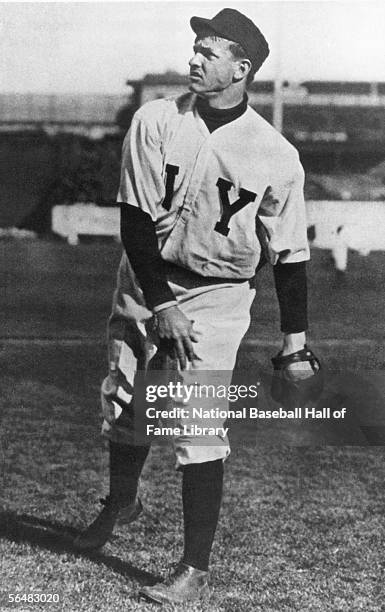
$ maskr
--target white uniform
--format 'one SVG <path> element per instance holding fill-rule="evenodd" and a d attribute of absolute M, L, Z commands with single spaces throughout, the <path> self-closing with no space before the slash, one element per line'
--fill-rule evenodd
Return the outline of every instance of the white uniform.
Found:
<path fill-rule="evenodd" d="M 196 109 L 196 95 L 188 94 L 176 99 L 158 100 L 146 104 L 137 111 L 124 143 L 119 199 L 150 214 L 155 224 L 158 245 L 163 259 L 180 267 L 179 272 L 171 273 L 168 280 L 181 309 L 194 323 L 194 329 L 201 334 L 195 350 L 201 361 L 196 362 L 195 369 L 228 372 L 223 378 L 229 385 L 238 347 L 249 324 L 249 312 L 254 293 L 246 280 L 253 277 L 261 255 L 261 248 L 256 232 L 257 211 L 269 235 L 268 259 L 272 262 L 294 263 L 309 259 L 303 185 L 304 174 L 296 150 L 249 106 L 243 115 L 210 133 Z M 145 306 L 142 294 L 127 258 L 123 255 L 118 276 L 118 283 L 109 329 L 111 367 L 118 366 L 132 383 L 134 369 L 143 368 L 156 349 L 144 325 L 153 315 Z M 174 439 L 178 464 L 202 462 L 228 456 L 228 438 L 215 439 L 206 436 L 202 439 Z M 107 436 L 116 441 L 133 441 L 129 434 L 109 417 L 102 428 Z M 194 367 L 181 374 L 187 384 L 194 382 Z M 213 277 L 222 282 L 212 282 Z"/>

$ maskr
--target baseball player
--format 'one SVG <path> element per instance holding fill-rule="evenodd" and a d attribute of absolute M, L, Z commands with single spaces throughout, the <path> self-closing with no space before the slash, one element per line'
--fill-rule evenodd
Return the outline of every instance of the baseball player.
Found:
<path fill-rule="evenodd" d="M 250 307 L 256 294 L 250 282 L 264 259 L 272 262 L 281 314 L 283 344 L 274 367 L 282 361 L 284 370 L 294 380 L 315 375 L 305 340 L 307 324 L 306 276 L 305 262 L 309 257 L 303 191 L 304 174 L 296 150 L 248 105 L 246 87 L 269 54 L 268 44 L 256 24 L 235 9 L 224 9 L 211 19 L 192 17 L 191 26 L 196 35 L 190 66 L 190 92 L 177 98 L 148 102 L 136 112 L 124 143 L 119 198 L 121 205 L 121 233 L 124 247 L 109 325 L 109 373 L 102 386 L 103 432 L 110 444 L 110 492 L 98 517 L 75 542 L 81 550 L 99 548 L 109 539 L 118 516 L 125 515 L 127 523 L 140 515 L 142 507 L 138 494 L 138 482 L 150 445 L 150 438 L 139 436 L 135 423 L 146 408 L 145 399 L 137 389 L 136 375 L 151 368 L 161 371 L 171 362 L 177 368 L 170 373 L 190 389 L 205 374 L 229 386 L 238 348 L 250 322 Z M 207 597 L 209 559 L 220 510 L 223 480 L 223 464 L 230 451 L 223 417 L 211 416 L 206 433 L 184 434 L 184 426 L 193 424 L 190 413 L 181 411 L 174 421 L 182 433 L 173 435 L 177 469 L 183 472 L 184 553 L 182 560 L 166 582 L 143 588 L 141 594 L 158 603 L 188 602 Z M 174 403 L 189 408 L 189 399 Z"/>

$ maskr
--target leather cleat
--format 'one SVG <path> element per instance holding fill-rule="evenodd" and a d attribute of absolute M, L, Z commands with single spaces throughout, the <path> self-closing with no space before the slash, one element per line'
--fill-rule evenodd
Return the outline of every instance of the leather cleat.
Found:
<path fill-rule="evenodd" d="M 208 584 L 208 572 L 197 569 L 182 562 L 181 561 L 169 578 L 164 583 L 158 583 L 153 586 L 143 586 L 139 593 L 140 596 L 160 604 L 176 604 L 187 603 L 201 600 L 207 600 L 210 594 Z"/>
<path fill-rule="evenodd" d="M 126 525 L 132 522 L 141 514 L 143 507 L 139 497 L 131 504 L 127 506 L 122 506 L 111 501 L 110 497 L 99 500 L 104 507 L 96 518 L 85 531 L 76 537 L 72 544 L 79 550 L 84 551 L 90 551 L 99 549 L 108 541 L 112 534 L 115 524 L 118 519 L 123 518 Z"/>

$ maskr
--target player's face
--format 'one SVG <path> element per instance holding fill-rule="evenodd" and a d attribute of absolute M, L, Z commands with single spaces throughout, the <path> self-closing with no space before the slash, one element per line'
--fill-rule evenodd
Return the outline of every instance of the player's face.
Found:
<path fill-rule="evenodd" d="M 230 41 L 220 38 L 207 37 L 201 38 L 197 38 L 193 47 L 194 55 L 189 61 L 190 71 L 190 90 L 195 93 L 203 97 L 224 91 L 232 84 L 235 71 L 237 66 L 234 58 L 229 48 Z"/>

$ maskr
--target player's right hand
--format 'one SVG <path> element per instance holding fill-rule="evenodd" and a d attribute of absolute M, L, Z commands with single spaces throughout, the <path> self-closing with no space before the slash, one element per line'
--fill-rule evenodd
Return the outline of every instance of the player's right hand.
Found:
<path fill-rule="evenodd" d="M 192 342 L 198 342 L 198 337 L 193 328 L 193 322 L 189 320 L 177 306 L 172 306 L 157 313 L 157 332 L 160 339 L 172 342 L 173 350 L 182 370 L 186 369 L 187 365 L 187 360 L 192 363 L 197 359 Z"/>

